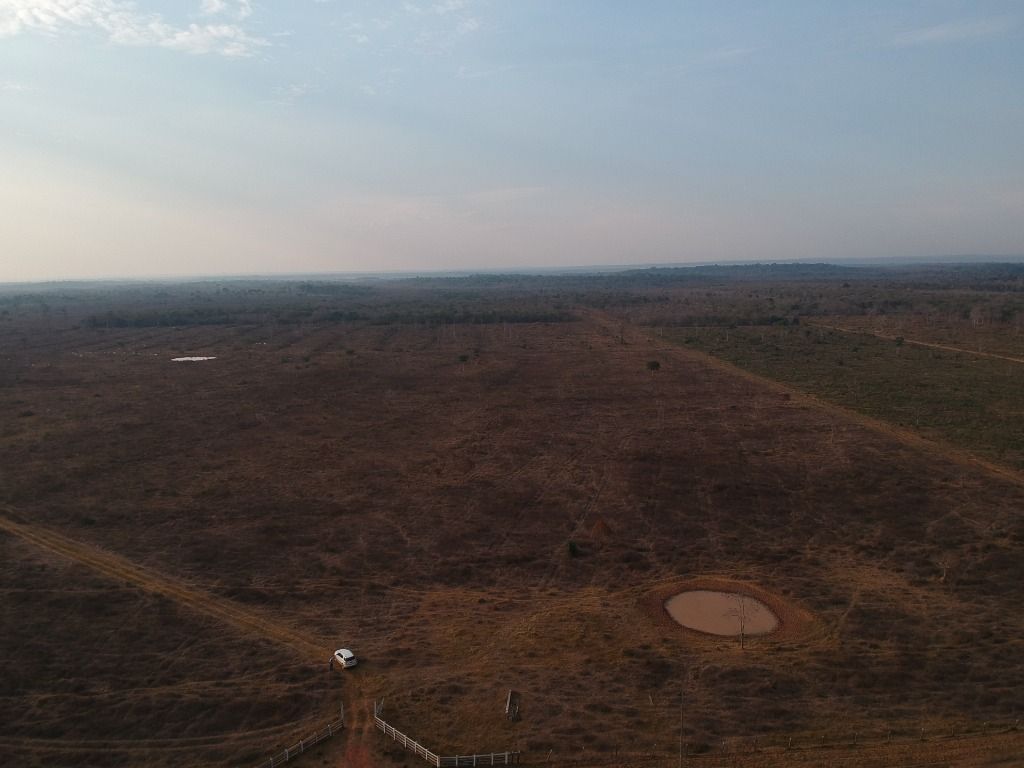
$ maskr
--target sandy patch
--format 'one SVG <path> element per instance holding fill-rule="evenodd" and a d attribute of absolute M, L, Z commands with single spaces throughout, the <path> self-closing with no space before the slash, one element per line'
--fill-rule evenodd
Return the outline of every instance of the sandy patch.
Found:
<path fill-rule="evenodd" d="M 667 604 L 671 599 L 684 593 L 705 592 L 718 592 L 744 596 L 764 605 L 777 621 L 777 627 L 763 634 L 745 633 L 748 638 L 759 643 L 821 640 L 820 626 L 811 613 L 790 599 L 752 583 L 738 581 L 722 577 L 702 577 L 694 579 L 666 582 L 658 585 L 645 594 L 642 600 L 645 611 L 664 629 L 676 634 L 681 632 L 693 640 L 703 639 L 717 643 L 730 639 L 726 633 L 713 633 L 680 624 L 669 612 Z"/>
<path fill-rule="evenodd" d="M 687 590 L 671 597 L 665 603 L 665 609 L 673 619 L 683 627 L 719 636 L 762 635 L 774 631 L 780 624 L 773 611 L 764 603 L 743 593 L 712 590 Z"/>

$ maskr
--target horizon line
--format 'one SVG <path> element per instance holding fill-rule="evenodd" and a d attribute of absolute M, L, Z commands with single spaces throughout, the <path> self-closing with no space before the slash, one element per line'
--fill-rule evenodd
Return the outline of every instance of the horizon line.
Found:
<path fill-rule="evenodd" d="M 527 276 L 542 276 L 602 274 L 651 269 L 691 269 L 713 266 L 797 265 L 863 266 L 886 267 L 970 264 L 1024 263 L 1024 253 L 1018 254 L 953 254 L 926 256 L 884 257 L 855 257 L 832 259 L 803 258 L 783 259 L 724 259 L 684 262 L 644 262 L 633 264 L 542 266 L 447 269 L 340 270 L 287 272 L 164 274 L 132 276 L 128 275 L 110 275 L 94 277 L 63 277 L 16 280 L 0 280 L 0 287 L 8 286 L 113 283 L 132 284 L 218 281 L 330 279 L 391 280 L 411 279 L 420 277 L 449 278 L 510 275 Z"/>

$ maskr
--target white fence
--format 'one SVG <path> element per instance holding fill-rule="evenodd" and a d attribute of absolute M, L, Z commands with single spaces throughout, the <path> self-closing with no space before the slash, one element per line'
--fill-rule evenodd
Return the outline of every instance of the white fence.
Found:
<path fill-rule="evenodd" d="M 281 753 L 272 757 L 260 764 L 257 768 L 274 768 L 287 762 L 343 730 L 344 726 L 342 719 L 327 725 L 326 728 L 286 749 Z"/>
<path fill-rule="evenodd" d="M 406 749 L 413 752 L 438 768 L 460 768 L 468 766 L 479 766 L 512 765 L 519 764 L 520 752 L 506 752 L 449 756 L 440 756 L 430 750 L 385 722 L 379 715 L 375 713 L 374 721 L 377 728 L 400 744 Z"/>

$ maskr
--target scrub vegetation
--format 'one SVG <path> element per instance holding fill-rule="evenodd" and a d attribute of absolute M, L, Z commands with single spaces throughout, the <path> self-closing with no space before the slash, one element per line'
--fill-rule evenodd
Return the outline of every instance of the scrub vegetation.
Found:
<path fill-rule="evenodd" d="M 917 346 L 912 332 L 934 311 L 947 319 L 944 342 L 1013 352 L 1024 271 L 1012 265 L 885 270 L 805 265 L 637 271 L 604 275 L 519 276 L 381 281 L 218 281 L 177 284 L 11 286 L 0 289 L 0 620 L 0 752 L 18 765 L 232 765 L 257 761 L 331 721 L 344 701 L 350 730 L 327 748 L 343 756 L 358 746 L 378 765 L 416 764 L 368 727 L 372 700 L 384 698 L 387 720 L 442 753 L 521 749 L 528 765 L 556 756 L 587 765 L 649 765 L 676 759 L 683 696 L 685 748 L 715 765 L 785 765 L 789 742 L 862 767 L 953 759 L 970 766 L 1021 754 L 1021 734 L 1012 727 L 1024 706 L 1024 619 L 1019 610 L 1024 564 L 1019 363 Z M 687 631 L 667 618 L 662 601 L 681 590 L 722 584 L 779 608 L 779 631 L 738 641 Z M 902 330 L 903 341 L 835 329 L 882 317 Z M 353 648 L 361 665 L 340 675 L 326 667 L 336 647 Z M 507 690 L 520 694 L 520 720 L 504 719 Z M 180 356 L 215 356 L 199 365 L 170 362 Z M 769 751 L 735 753 L 756 738 Z M 947 740 L 967 730 L 984 731 L 984 738 Z M 136 318 L 185 318 L 170 325 Z"/>
<path fill-rule="evenodd" d="M 905 343 L 904 337 L 885 339 L 861 333 L 849 333 L 807 324 L 799 327 L 763 327 L 671 329 L 666 337 L 729 361 L 754 372 L 785 383 L 833 402 L 970 450 L 1017 468 L 1024 468 L 1024 363 Z"/>

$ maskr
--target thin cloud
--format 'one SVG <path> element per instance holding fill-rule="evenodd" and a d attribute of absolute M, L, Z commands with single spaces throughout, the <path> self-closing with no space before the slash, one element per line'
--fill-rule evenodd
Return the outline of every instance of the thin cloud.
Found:
<path fill-rule="evenodd" d="M 371 48 L 378 51 L 399 49 L 419 54 L 435 54 L 447 52 L 460 40 L 480 30 L 482 23 L 473 13 L 472 0 L 441 0 L 430 4 L 405 1 L 392 6 L 386 11 L 370 18 L 358 19 L 347 13 L 348 22 L 343 29 L 345 36 L 357 46 Z"/>
<path fill-rule="evenodd" d="M 248 57 L 270 43 L 264 38 L 253 36 L 236 23 L 191 23 L 185 26 L 169 23 L 160 13 L 144 13 L 136 9 L 136 4 L 125 0 L 0 0 L 0 37 L 8 37 L 26 33 L 34 33 L 54 36 L 84 30 L 92 30 L 102 33 L 113 43 L 123 45 L 160 47 L 195 54 L 213 53 L 231 57 Z M 207 15 L 228 13 L 238 21 L 248 17 L 252 11 L 250 0 L 237 0 L 230 4 L 221 0 L 204 0 L 200 5 L 200 14 Z"/>
<path fill-rule="evenodd" d="M 206 16 L 219 15 L 227 15 L 239 20 L 242 20 L 251 16 L 253 11 L 252 7 L 251 0 L 235 0 L 235 2 L 228 2 L 228 0 L 202 0 L 201 7 L 201 13 Z"/>
<path fill-rule="evenodd" d="M 224 12 L 227 8 L 226 0 L 202 0 L 201 7 L 201 13 L 205 15 L 215 15 Z"/>
<path fill-rule="evenodd" d="M 898 34 L 891 43 L 896 47 L 907 47 L 968 42 L 987 39 L 1007 34 L 1016 24 L 1016 19 L 1001 17 L 996 18 L 950 22 L 908 31 Z"/>
<path fill-rule="evenodd" d="M 480 80 L 503 74 L 512 71 L 516 68 L 512 65 L 503 65 L 498 67 L 482 69 L 477 69 L 461 66 L 456 70 L 456 78 L 463 80 Z"/>
<path fill-rule="evenodd" d="M 273 88 L 273 98 L 263 102 L 280 106 L 291 106 L 315 90 L 311 84 L 303 82 L 298 82 Z"/>
<path fill-rule="evenodd" d="M 469 4 L 466 0 L 446 0 L 442 2 L 435 3 L 430 10 L 435 14 L 440 15 L 444 15 L 466 11 Z"/>
<path fill-rule="evenodd" d="M 725 68 L 741 65 L 760 52 L 760 48 L 754 47 L 734 45 L 708 51 L 688 61 L 672 66 L 667 70 L 670 74 L 682 76 L 694 75 L 716 71 Z"/>
<path fill-rule="evenodd" d="M 479 20 L 473 17 L 461 18 L 455 28 L 455 34 L 460 36 L 468 34 L 476 31 L 480 28 L 480 24 Z"/>

